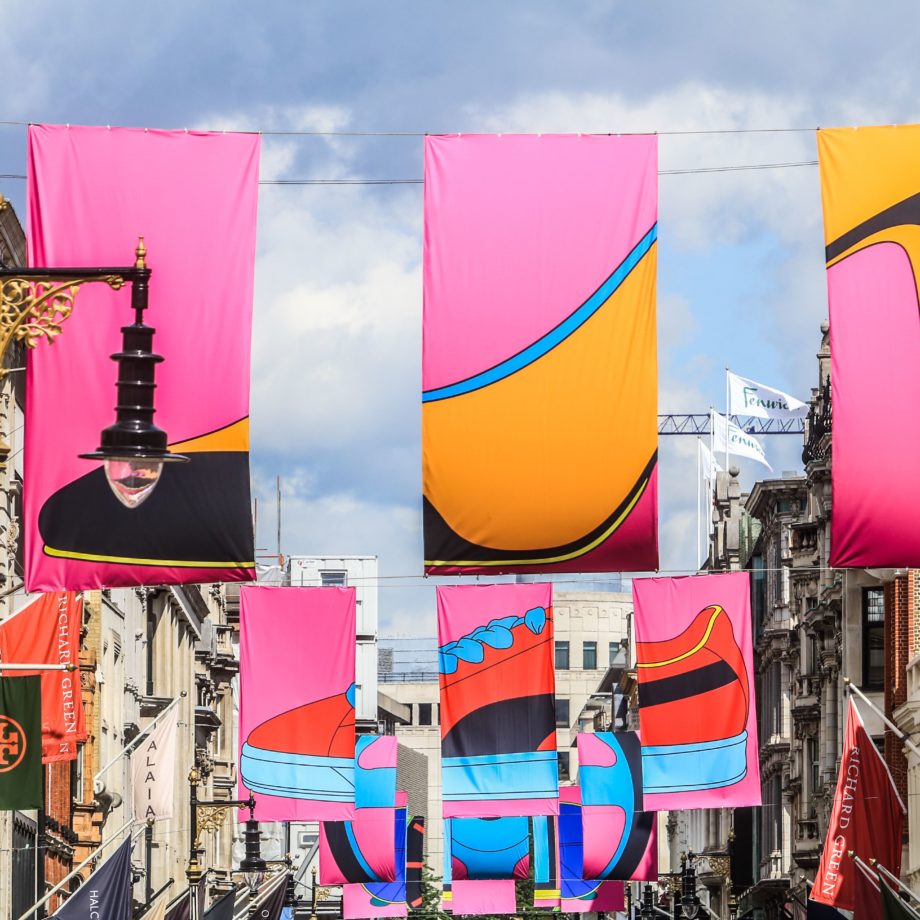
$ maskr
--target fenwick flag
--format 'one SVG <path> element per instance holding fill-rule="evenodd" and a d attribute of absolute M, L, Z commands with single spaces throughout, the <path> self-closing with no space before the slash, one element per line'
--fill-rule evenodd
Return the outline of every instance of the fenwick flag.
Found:
<path fill-rule="evenodd" d="M 139 821 L 172 817 L 176 756 L 176 740 L 178 724 L 178 710 L 175 706 L 156 726 L 146 739 L 140 744 L 131 757 L 134 818 Z"/>
<path fill-rule="evenodd" d="M 849 702 L 846 731 L 834 802 L 820 864 L 811 896 L 813 900 L 841 909 L 854 910 L 859 871 L 854 861 L 847 854 L 851 851 L 866 862 L 874 858 L 896 876 L 900 876 L 904 808 L 885 763 L 866 731 L 852 698 Z"/>
<path fill-rule="evenodd" d="M 0 625 L 0 661 L 41 664 L 78 663 L 79 636 L 82 624 L 82 599 L 70 591 L 42 595 Z M 79 672 L 65 671 L 41 671 L 41 698 L 42 762 L 68 761 L 76 758 L 76 744 L 86 739 L 86 732 L 79 676 Z M 17 672 L 22 676 L 37 672 Z"/>
<path fill-rule="evenodd" d="M 809 406 L 800 400 L 779 390 L 738 375 L 728 371 L 727 376 L 729 387 L 729 415 L 734 416 L 786 419 L 804 417 L 808 414 Z"/>
<path fill-rule="evenodd" d="M 0 811 L 42 808 L 43 803 L 43 774 L 41 762 L 41 678 L 37 676 L 0 677 Z"/>
<path fill-rule="evenodd" d="M 77 890 L 58 910 L 52 917 L 62 920 L 130 920 L 132 912 L 131 895 L 131 883 L 132 879 L 131 858 L 132 840 L 130 836 Z"/>

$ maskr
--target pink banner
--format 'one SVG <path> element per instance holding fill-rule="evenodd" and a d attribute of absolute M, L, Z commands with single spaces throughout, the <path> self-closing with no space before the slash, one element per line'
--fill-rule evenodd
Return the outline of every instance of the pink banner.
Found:
<path fill-rule="evenodd" d="M 577 734 L 578 759 L 582 806 L 583 846 L 583 877 L 587 879 L 610 880 L 654 880 L 658 878 L 657 813 L 643 811 L 643 789 L 641 765 L 641 747 L 637 732 L 597 732 Z"/>
<path fill-rule="evenodd" d="M 633 580 L 644 803 L 645 811 L 761 805 L 761 799 L 751 637 L 750 586 L 747 572 L 678 578 L 650 578 Z"/>
<path fill-rule="evenodd" d="M 839 567 L 912 567 L 920 565 L 920 482 L 907 458 L 920 452 L 920 427 L 916 423 L 916 393 L 920 384 L 920 308 L 916 279 L 920 265 L 918 153 L 920 149 L 920 124 L 870 127 L 823 129 L 817 135 L 823 210 L 829 304 L 833 438 L 829 419 L 816 418 L 809 431 L 819 452 L 831 444 L 833 500 L 829 565 Z"/>
<path fill-rule="evenodd" d="M 443 817 L 489 817 L 557 814 L 558 777 L 554 696 L 552 586 L 547 584 L 505 584 L 437 587 L 438 615 Z"/>
<path fill-rule="evenodd" d="M 103 284 L 89 284 L 78 289 L 74 308 L 53 348 L 44 343 L 29 353 L 25 438 L 25 506 L 26 582 L 28 590 L 92 589 L 108 586 L 250 580 L 255 576 L 248 455 L 249 374 L 259 149 L 259 135 L 31 125 L 29 131 L 28 192 L 29 263 L 35 267 L 133 267 L 138 236 L 144 236 L 151 275 L 146 323 L 156 329 L 152 347 L 165 359 L 156 369 L 155 424 L 167 432 L 171 450 L 191 457 L 189 464 L 166 464 L 158 485 L 143 504 L 129 511 L 110 492 L 100 464 L 77 456 L 98 449 L 101 430 L 114 422 L 117 366 L 108 357 L 122 349 L 121 327 L 134 322 L 129 289 L 114 292 Z"/>
<path fill-rule="evenodd" d="M 252 586 L 241 588 L 240 639 L 240 798 L 253 791 L 257 804 L 255 818 L 260 821 L 348 820 L 355 816 L 354 766 L 355 750 L 354 704 L 356 609 L 355 588 L 270 587 Z"/>
<path fill-rule="evenodd" d="M 377 890 L 383 887 L 378 885 L 350 884 L 343 885 L 343 920 L 357 920 L 396 917 L 408 917 L 408 908 L 405 898 L 405 886 L 393 883 L 393 893 Z"/>
<path fill-rule="evenodd" d="M 426 136 L 423 367 L 423 475 L 425 566 L 430 573 L 646 570 L 657 568 L 657 364 L 655 310 L 657 250 L 657 144 L 655 136 Z"/>
<path fill-rule="evenodd" d="M 455 915 L 515 914 L 516 910 L 516 889 L 514 880 L 482 880 L 478 881 L 454 881 L 451 886 L 451 897 L 447 908 Z"/>

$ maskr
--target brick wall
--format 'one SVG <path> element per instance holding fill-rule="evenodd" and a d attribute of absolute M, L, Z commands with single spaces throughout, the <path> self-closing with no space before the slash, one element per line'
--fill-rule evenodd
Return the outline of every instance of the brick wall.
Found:
<path fill-rule="evenodd" d="M 892 719 L 892 712 L 907 701 L 906 666 L 912 655 L 912 615 L 913 573 L 897 576 L 884 589 L 885 607 L 884 642 L 885 672 L 884 707 L 886 717 Z M 902 799 L 907 802 L 907 765 L 902 743 L 890 730 L 886 729 L 884 741 L 884 755 Z"/>

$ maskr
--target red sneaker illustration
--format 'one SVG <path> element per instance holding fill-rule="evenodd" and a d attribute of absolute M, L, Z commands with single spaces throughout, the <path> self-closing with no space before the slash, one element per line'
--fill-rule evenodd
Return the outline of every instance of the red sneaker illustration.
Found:
<path fill-rule="evenodd" d="M 712 605 L 702 610 L 684 632 L 670 640 L 637 643 L 643 786 L 645 793 L 675 792 L 724 787 L 740 782 L 747 773 L 747 725 L 750 701 L 747 673 L 743 655 L 736 641 L 729 616 L 720 605 Z"/>
<path fill-rule="evenodd" d="M 240 774 L 245 787 L 255 793 L 284 797 L 349 803 L 354 800 L 355 725 L 354 710 L 355 685 L 344 693 L 313 701 L 270 718 L 253 729 L 243 745 L 240 758 Z"/>
<path fill-rule="evenodd" d="M 441 717 L 443 796 L 444 802 L 478 799 L 530 799 L 555 797 L 557 786 L 553 666 L 551 617 L 542 606 L 527 611 L 523 616 L 510 616 L 494 619 L 459 639 L 439 648 L 439 665 L 442 700 Z"/>

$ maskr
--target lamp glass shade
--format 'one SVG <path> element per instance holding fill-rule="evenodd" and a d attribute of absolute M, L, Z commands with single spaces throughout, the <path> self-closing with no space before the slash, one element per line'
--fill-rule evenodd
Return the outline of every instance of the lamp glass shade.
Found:
<path fill-rule="evenodd" d="M 156 486 L 161 474 L 163 463 L 161 459 L 143 458 L 114 458 L 105 460 L 104 465 L 106 479 L 112 491 L 118 500 L 129 509 L 134 509 L 144 502 Z"/>

